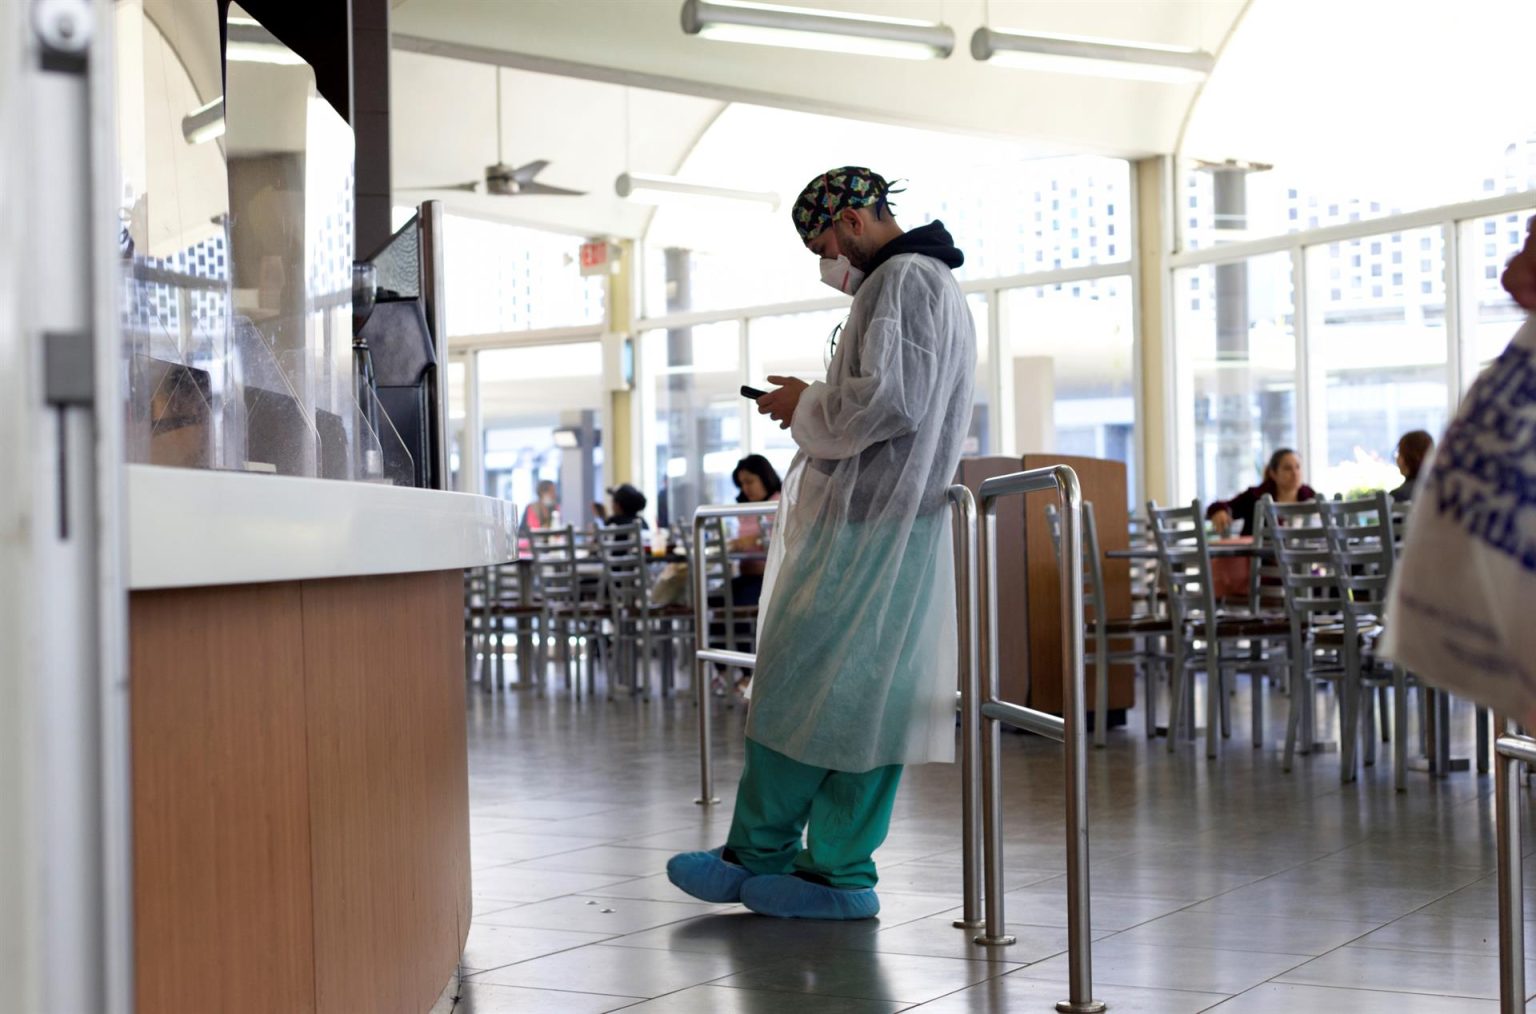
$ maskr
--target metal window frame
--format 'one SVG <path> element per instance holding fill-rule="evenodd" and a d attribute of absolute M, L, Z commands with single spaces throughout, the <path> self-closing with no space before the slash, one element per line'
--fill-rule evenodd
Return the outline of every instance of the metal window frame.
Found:
<path fill-rule="evenodd" d="M 1170 254 L 1163 277 L 1170 371 L 1164 386 L 1172 413 L 1175 456 L 1170 459 L 1175 473 L 1175 501 L 1191 499 L 1195 478 L 1192 421 L 1182 409 L 1184 397 L 1192 405 L 1193 391 L 1181 384 L 1178 366 L 1184 336 L 1178 325 L 1176 276 L 1181 269 L 1246 262 L 1262 256 L 1283 253 L 1290 255 L 1293 290 L 1293 336 L 1296 346 L 1296 423 L 1297 451 L 1308 461 L 1326 422 L 1317 393 L 1326 379 L 1314 376 L 1306 256 L 1313 247 L 1415 230 L 1438 228 L 1442 231 L 1447 354 L 1446 367 L 1448 414 L 1454 414 L 1475 369 L 1471 351 L 1464 342 L 1467 280 L 1463 275 L 1461 232 L 1468 221 L 1514 213 L 1536 212 L 1536 189 L 1312 230 L 1284 234 Z"/>

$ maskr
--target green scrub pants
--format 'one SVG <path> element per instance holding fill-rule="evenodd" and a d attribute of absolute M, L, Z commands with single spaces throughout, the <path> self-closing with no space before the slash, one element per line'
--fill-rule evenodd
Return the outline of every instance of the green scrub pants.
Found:
<path fill-rule="evenodd" d="M 738 789 L 727 846 L 739 863 L 757 875 L 799 873 L 816 882 L 843 889 L 873 888 L 878 880 L 873 855 L 886 837 L 903 766 L 891 765 L 856 774 L 805 765 L 747 738 L 745 764 Z"/>

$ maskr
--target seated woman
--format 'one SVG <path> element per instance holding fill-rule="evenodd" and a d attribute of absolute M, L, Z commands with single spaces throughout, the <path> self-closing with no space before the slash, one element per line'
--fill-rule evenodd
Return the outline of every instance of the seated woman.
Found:
<path fill-rule="evenodd" d="M 612 526 L 637 524 L 643 529 L 649 528 L 648 523 L 642 515 L 648 504 L 648 500 L 645 494 L 632 485 L 627 483 L 609 489 L 611 507 L 597 502 L 593 504 L 593 513 L 601 524 Z"/>
<path fill-rule="evenodd" d="M 739 492 L 737 503 L 758 503 L 779 500 L 782 482 L 771 462 L 761 454 L 752 454 L 740 460 L 733 473 L 733 480 Z M 757 605 L 761 596 L 765 563 L 759 560 L 742 560 L 739 566 L 739 574 L 732 581 L 732 600 L 737 605 Z M 765 548 L 765 517 L 750 515 L 740 517 L 737 535 L 731 542 L 730 548 L 737 551 L 753 551 Z"/>
<path fill-rule="evenodd" d="M 537 499 L 527 507 L 523 520 L 523 533 L 556 527 L 555 521 L 558 508 L 558 490 L 555 482 L 547 479 L 539 482 L 537 486 Z"/>
<path fill-rule="evenodd" d="M 1303 482 L 1301 462 L 1298 454 L 1292 449 L 1282 448 L 1272 455 L 1265 470 L 1263 482 L 1257 486 L 1251 487 L 1229 500 L 1211 503 L 1205 516 L 1212 521 L 1218 533 L 1223 536 L 1230 534 L 1235 522 L 1243 522 L 1242 534 L 1253 535 L 1258 503 L 1266 493 L 1278 503 L 1292 503 L 1308 501 L 1316 498 L 1317 492 Z"/>
<path fill-rule="evenodd" d="M 1396 463 L 1404 479 L 1403 483 L 1391 491 L 1391 497 L 1394 502 L 1402 503 L 1412 501 L 1420 472 L 1429 454 L 1434 448 L 1434 438 L 1425 430 L 1415 430 L 1403 435 L 1397 444 Z"/>

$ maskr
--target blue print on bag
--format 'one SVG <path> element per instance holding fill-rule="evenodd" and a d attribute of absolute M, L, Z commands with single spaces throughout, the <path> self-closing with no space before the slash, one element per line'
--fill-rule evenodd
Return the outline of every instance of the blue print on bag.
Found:
<path fill-rule="evenodd" d="M 1474 385 L 1463 408 L 1447 431 L 1432 468 L 1430 494 L 1437 511 L 1491 548 L 1515 560 L 1523 569 L 1536 573 L 1536 365 L 1529 351 L 1512 344 Z"/>

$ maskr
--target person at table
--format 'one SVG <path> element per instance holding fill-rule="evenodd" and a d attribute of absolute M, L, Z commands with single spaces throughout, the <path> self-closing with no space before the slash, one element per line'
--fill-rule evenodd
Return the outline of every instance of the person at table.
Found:
<path fill-rule="evenodd" d="M 780 500 L 782 482 L 772 463 L 763 455 L 753 454 L 739 460 L 733 473 L 733 481 L 738 490 L 737 503 L 760 503 Z M 761 560 L 749 559 L 740 561 L 738 574 L 731 583 L 733 602 L 737 605 L 757 605 L 760 600 L 766 564 Z M 763 515 L 748 515 L 740 518 L 736 536 L 729 547 L 736 552 L 756 552 L 766 548 L 766 533 L 772 526 Z"/>
<path fill-rule="evenodd" d="M 557 527 L 558 503 L 558 490 L 555 481 L 545 479 L 539 482 L 536 489 L 537 499 L 527 507 L 523 521 L 524 533 Z"/>
<path fill-rule="evenodd" d="M 610 526 L 637 524 L 643 529 L 649 527 L 642 514 L 649 503 L 645 494 L 632 485 L 626 483 L 608 490 L 611 502 L 609 507 L 599 503 L 593 503 L 593 511 L 600 523 Z"/>
<path fill-rule="evenodd" d="M 1301 459 L 1293 449 L 1283 448 L 1274 452 L 1267 464 L 1261 484 L 1249 488 L 1229 500 L 1213 502 L 1207 509 L 1206 516 L 1222 537 L 1231 534 L 1235 522 L 1242 522 L 1242 534 L 1253 535 L 1258 504 L 1264 495 L 1270 495 L 1276 503 L 1293 503 L 1309 501 L 1317 497 L 1316 492 L 1303 481 Z"/>
<path fill-rule="evenodd" d="M 1415 430 L 1403 435 L 1398 442 L 1396 456 L 1396 464 L 1405 481 L 1390 492 L 1393 502 L 1404 503 L 1411 501 L 1414 495 L 1419 475 L 1428 456 L 1434 446 L 1434 440 L 1431 434 L 1423 430 Z"/>

